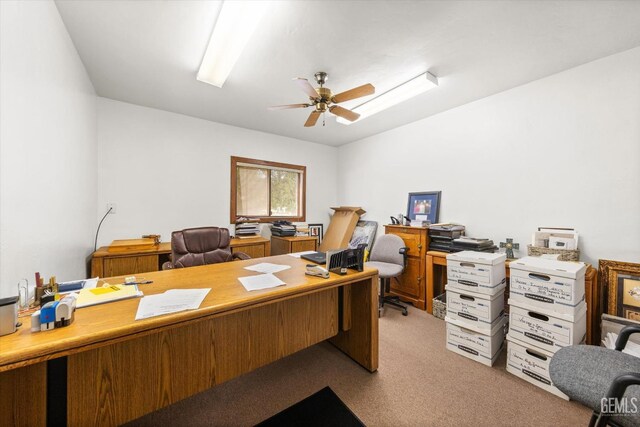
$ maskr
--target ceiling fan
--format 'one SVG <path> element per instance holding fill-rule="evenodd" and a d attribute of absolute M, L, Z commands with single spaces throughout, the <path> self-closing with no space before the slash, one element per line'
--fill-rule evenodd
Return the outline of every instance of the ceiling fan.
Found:
<path fill-rule="evenodd" d="M 334 95 L 329 88 L 323 87 L 328 79 L 327 72 L 317 72 L 315 75 L 316 82 L 320 85 L 315 89 L 306 78 L 294 78 L 300 89 L 309 96 L 309 103 L 294 104 L 275 106 L 269 107 L 269 110 L 276 110 L 315 107 L 315 111 L 312 111 L 304 125 L 306 127 L 311 127 L 315 125 L 320 115 L 326 111 L 350 121 L 356 121 L 361 115 L 336 104 L 369 95 L 376 93 L 373 85 L 369 83 Z"/>

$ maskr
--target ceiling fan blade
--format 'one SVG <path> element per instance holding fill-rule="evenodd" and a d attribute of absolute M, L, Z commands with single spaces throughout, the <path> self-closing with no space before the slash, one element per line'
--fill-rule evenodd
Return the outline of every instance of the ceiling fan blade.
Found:
<path fill-rule="evenodd" d="M 277 110 L 290 109 L 301 108 L 305 108 L 310 106 L 310 104 L 290 104 L 288 105 L 284 105 L 272 106 L 268 107 L 268 110 Z"/>
<path fill-rule="evenodd" d="M 307 94 L 310 98 L 314 99 L 318 97 L 318 94 L 314 88 L 309 82 L 307 79 L 301 78 L 294 78 L 293 80 L 297 83 L 301 90 Z"/>
<path fill-rule="evenodd" d="M 312 111 L 304 125 L 306 127 L 311 127 L 315 125 L 321 113 L 318 111 Z"/>
<path fill-rule="evenodd" d="M 329 108 L 329 111 L 333 114 L 346 119 L 353 122 L 353 121 L 357 120 L 360 116 L 361 115 L 352 111 L 339 106 L 334 105 Z"/>
<path fill-rule="evenodd" d="M 338 103 L 343 102 L 365 96 L 370 95 L 375 93 L 375 87 L 371 84 L 367 84 L 342 92 L 338 94 L 334 95 L 332 99 L 334 103 Z"/>

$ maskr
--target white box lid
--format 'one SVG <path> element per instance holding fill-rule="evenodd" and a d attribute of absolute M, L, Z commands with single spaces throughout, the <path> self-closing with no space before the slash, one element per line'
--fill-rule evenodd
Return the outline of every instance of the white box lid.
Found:
<path fill-rule="evenodd" d="M 492 329 L 489 333 L 485 330 L 479 328 L 475 325 L 469 324 L 462 320 L 452 319 L 445 315 L 445 322 L 456 326 L 461 328 L 466 329 L 479 334 L 487 336 L 493 336 L 500 331 L 500 329 L 505 327 L 505 326 L 508 321 L 508 317 L 503 314 L 499 319 L 494 320 L 495 324 L 496 325 L 492 325 Z"/>
<path fill-rule="evenodd" d="M 553 357 L 554 353 L 549 352 L 548 350 L 542 349 L 529 343 L 525 343 L 512 336 L 511 334 L 507 333 L 506 340 L 511 343 L 515 344 L 526 349 L 530 349 L 545 356 L 549 358 Z"/>
<path fill-rule="evenodd" d="M 449 260 L 475 263 L 489 265 L 496 265 L 505 262 L 506 258 L 506 253 L 491 253 L 485 252 L 465 251 L 449 254 L 445 257 Z"/>
<path fill-rule="evenodd" d="M 496 294 L 492 295 L 482 293 L 474 292 L 451 285 L 447 283 L 445 286 L 445 290 L 450 292 L 459 294 L 470 295 L 475 298 L 480 299 L 484 301 L 493 301 L 499 298 L 503 298 L 506 289 L 506 285 L 503 285 L 501 289 Z"/>
<path fill-rule="evenodd" d="M 561 261 L 542 258 L 538 257 L 528 256 L 510 262 L 509 267 L 513 269 L 550 275 L 570 278 L 575 279 L 585 274 L 586 270 L 586 264 L 582 262 Z"/>
<path fill-rule="evenodd" d="M 559 313 L 551 309 L 547 309 L 527 304 L 526 302 L 519 301 L 515 301 L 509 297 L 508 302 L 507 302 L 509 306 L 513 306 L 527 311 L 530 311 L 559 319 L 568 321 L 573 323 L 578 319 L 586 315 L 587 305 L 585 301 L 583 301 L 576 306 L 576 312 L 573 314 L 569 314 Z"/>

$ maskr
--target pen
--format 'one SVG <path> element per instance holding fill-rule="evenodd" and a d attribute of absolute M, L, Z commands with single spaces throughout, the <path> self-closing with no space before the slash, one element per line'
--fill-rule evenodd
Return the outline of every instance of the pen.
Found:
<path fill-rule="evenodd" d="M 127 285 L 135 285 L 146 284 L 150 284 L 154 282 L 151 280 L 146 280 L 148 281 L 134 282 L 126 282 L 122 284 Z"/>

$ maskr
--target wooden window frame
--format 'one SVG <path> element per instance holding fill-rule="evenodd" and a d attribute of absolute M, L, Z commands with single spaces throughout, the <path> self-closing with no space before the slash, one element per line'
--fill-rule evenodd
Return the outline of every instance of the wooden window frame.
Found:
<path fill-rule="evenodd" d="M 231 176 L 230 180 L 231 184 L 230 207 L 230 223 L 236 223 L 238 216 L 236 213 L 237 203 L 237 169 L 238 163 L 245 163 L 253 165 L 274 168 L 289 169 L 301 172 L 300 173 L 302 181 L 300 185 L 301 196 L 300 199 L 300 216 L 285 217 L 281 216 L 263 216 L 247 217 L 252 220 L 263 223 L 272 222 L 282 220 L 297 222 L 302 222 L 306 221 L 306 166 L 297 165 L 254 159 L 241 157 L 231 156 Z M 269 207 L 268 209 L 271 213 L 271 186 L 271 180 L 269 178 Z"/>

